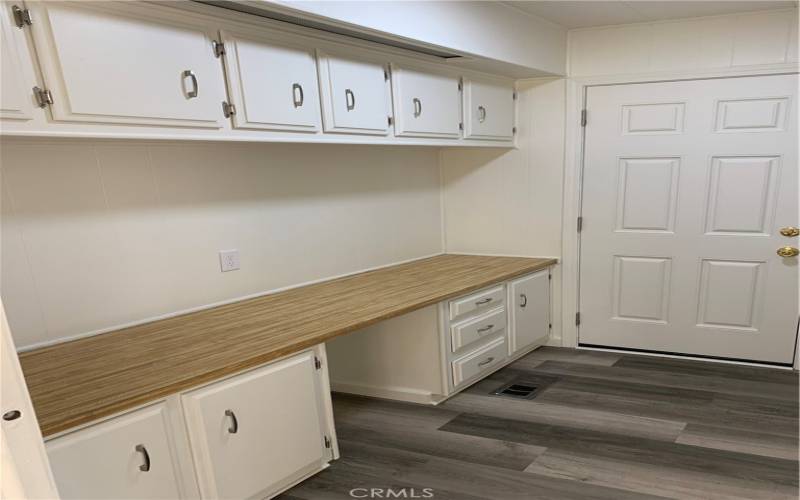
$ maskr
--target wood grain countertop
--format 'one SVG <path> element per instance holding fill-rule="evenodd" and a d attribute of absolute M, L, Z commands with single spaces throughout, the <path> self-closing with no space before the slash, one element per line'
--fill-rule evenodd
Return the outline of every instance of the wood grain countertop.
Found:
<path fill-rule="evenodd" d="M 477 256 L 446 254 L 292 289 L 22 353 L 20 361 L 43 434 L 47 436 L 265 363 L 381 321 L 506 280 L 545 268 L 556 263 L 556 259 Z"/>

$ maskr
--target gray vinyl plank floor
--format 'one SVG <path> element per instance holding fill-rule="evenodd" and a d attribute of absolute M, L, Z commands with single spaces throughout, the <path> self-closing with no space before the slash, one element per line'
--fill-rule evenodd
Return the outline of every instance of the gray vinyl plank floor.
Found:
<path fill-rule="evenodd" d="M 666 358 L 546 347 L 537 350 L 435 407 L 334 393 L 334 413 L 342 457 L 325 470 L 288 491 L 279 498 L 287 500 L 315 500 L 357 498 L 375 489 L 370 498 L 423 498 L 468 500 L 677 498 L 696 499 L 798 499 L 798 374 L 790 371 Z M 525 400 L 494 396 L 489 393 L 515 379 L 543 386 L 535 399 Z"/>

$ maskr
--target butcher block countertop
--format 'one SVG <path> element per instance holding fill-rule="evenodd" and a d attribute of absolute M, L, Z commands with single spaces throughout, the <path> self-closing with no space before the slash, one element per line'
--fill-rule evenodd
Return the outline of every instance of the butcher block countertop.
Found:
<path fill-rule="evenodd" d="M 445 254 L 437 256 L 292 289 L 22 353 L 20 359 L 42 432 L 46 436 L 257 366 L 384 320 L 506 280 L 545 268 L 556 263 L 556 259 L 477 256 Z"/>

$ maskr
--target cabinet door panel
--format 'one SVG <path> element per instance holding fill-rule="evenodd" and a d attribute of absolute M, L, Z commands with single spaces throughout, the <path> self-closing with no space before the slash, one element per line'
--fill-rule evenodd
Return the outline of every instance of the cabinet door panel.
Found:
<path fill-rule="evenodd" d="M 392 73 L 394 104 L 396 123 L 396 135 L 403 136 L 456 138 L 460 137 L 461 101 L 459 86 L 459 79 L 455 76 L 398 66 L 392 66 Z"/>
<path fill-rule="evenodd" d="M 295 356 L 197 390 L 182 396 L 190 430 L 190 438 L 201 478 L 201 491 L 204 498 L 246 498 L 268 496 L 307 474 L 320 469 L 330 456 L 324 446 L 323 422 L 324 418 L 318 376 L 312 352 L 305 352 Z"/>
<path fill-rule="evenodd" d="M 179 487 L 178 470 L 164 404 L 160 403 L 60 437 L 46 443 L 47 452 L 60 496 L 64 499 L 149 499 L 156 498 L 172 499 L 184 496 Z"/>
<path fill-rule="evenodd" d="M 320 122 L 320 111 L 316 65 L 313 49 L 299 44 L 294 44 L 242 33 L 222 32 L 227 49 L 225 57 L 230 83 L 231 99 L 237 106 L 237 112 L 234 116 L 234 127 L 239 128 L 310 132 L 318 132 Z"/>
<path fill-rule="evenodd" d="M 472 139 L 499 140 L 513 140 L 514 107 L 513 87 L 510 83 L 506 84 L 466 79 L 464 83 L 465 138 Z"/>
<path fill-rule="evenodd" d="M 37 85 L 33 68 L 35 63 L 28 49 L 24 30 L 18 28 L 15 24 L 12 13 L 12 4 L 7 2 L 1 2 L 0 9 L 0 67 L 0 119 L 31 120 L 35 110 L 32 88 Z"/>
<path fill-rule="evenodd" d="M 323 98 L 324 128 L 326 132 L 337 132 L 382 135 L 386 135 L 389 130 L 388 118 L 390 114 L 390 88 L 386 76 L 386 67 L 379 63 L 327 55 L 319 51 L 320 79 Z"/>
<path fill-rule="evenodd" d="M 53 95 L 52 113 L 55 121 L 65 121 L 220 128 L 224 120 L 220 103 L 225 99 L 224 80 L 221 63 L 213 54 L 211 42 L 216 32 L 198 22 L 193 24 L 192 15 L 164 7 L 120 2 L 34 2 L 30 5 L 36 20 L 32 26 L 46 84 Z"/>
<path fill-rule="evenodd" d="M 512 354 L 537 343 L 541 344 L 545 342 L 549 334 L 550 289 L 549 270 L 543 270 L 511 282 L 510 287 L 511 320 Z"/>

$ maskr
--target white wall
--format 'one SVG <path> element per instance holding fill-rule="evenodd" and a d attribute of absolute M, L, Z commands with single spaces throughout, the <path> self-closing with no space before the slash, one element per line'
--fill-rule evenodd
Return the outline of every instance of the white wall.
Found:
<path fill-rule="evenodd" d="M 441 252 L 440 181 L 436 148 L 324 145 L 156 143 L 95 141 L 5 140 L 0 153 L 2 180 L 2 298 L 18 348 L 22 348 L 264 291 Z M 233 248 L 240 250 L 242 270 L 220 273 L 217 251 Z"/>
<path fill-rule="evenodd" d="M 565 106 L 565 79 L 518 82 L 518 149 L 501 151 L 485 149 L 474 150 L 448 149 L 442 151 L 443 206 L 446 250 L 450 252 L 561 257 L 561 220 Z M 560 309 L 560 273 L 557 265 L 553 281 L 554 315 L 554 336 L 558 337 Z"/>
<path fill-rule="evenodd" d="M 574 77 L 606 75 L 648 73 L 738 68 L 757 65 L 798 63 L 798 9 L 790 9 L 679 20 L 574 30 L 569 31 L 569 52 L 568 75 Z"/>
<path fill-rule="evenodd" d="M 248 2 L 252 5 L 262 4 L 267 8 L 279 6 L 319 19 L 333 20 L 406 39 L 499 61 L 531 70 L 525 77 L 548 73 L 560 75 L 565 74 L 566 30 L 560 26 L 499 2 L 485 1 L 456 2 L 452 1 L 392 1 L 384 2 L 338 1 L 276 0 Z"/>

